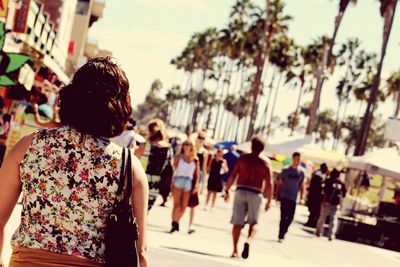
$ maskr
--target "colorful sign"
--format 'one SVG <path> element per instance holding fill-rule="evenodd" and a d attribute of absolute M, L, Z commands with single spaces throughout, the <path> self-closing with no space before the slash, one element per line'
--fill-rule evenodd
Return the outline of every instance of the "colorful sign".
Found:
<path fill-rule="evenodd" d="M 17 10 L 15 17 L 15 21 L 14 30 L 16 32 L 22 33 L 26 33 L 27 29 L 27 20 L 29 12 L 30 4 L 30 0 L 21 0 L 22 4 L 21 3 L 21 8 Z"/>
<path fill-rule="evenodd" d="M 5 24 L 2 22 L 0 22 L 0 51 L 2 52 L 0 56 L 0 86 L 11 86 L 15 85 L 15 81 L 9 75 L 14 72 L 18 71 L 30 60 L 30 56 L 22 54 L 14 53 L 5 53 L 3 50 L 5 39 L 6 30 L 5 29 Z"/>
<path fill-rule="evenodd" d="M 4 17 L 4 19 L 7 15 L 8 8 L 8 4 L 9 0 L 0 0 L 0 17 Z"/>

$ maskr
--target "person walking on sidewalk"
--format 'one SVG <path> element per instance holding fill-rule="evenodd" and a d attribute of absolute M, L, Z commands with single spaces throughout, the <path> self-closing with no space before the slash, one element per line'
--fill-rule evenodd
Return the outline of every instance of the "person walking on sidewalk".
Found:
<path fill-rule="evenodd" d="M 132 111 L 128 80 L 124 72 L 109 58 L 92 58 L 76 72 L 70 84 L 63 88 L 60 93 L 60 115 L 62 126 L 54 129 L 42 129 L 21 139 L 8 154 L 0 170 L 0 265 L 1 267 L 4 228 L 14 208 L 20 193 L 22 193 L 22 210 L 20 224 L 12 238 L 13 252 L 9 267 L 36 266 L 44 267 L 53 266 L 85 266 L 100 267 L 105 266 L 105 252 L 107 221 L 112 213 L 123 166 L 123 149 L 109 140 L 121 134 L 125 128 Z M 136 157 L 132 156 L 133 193 L 131 201 L 139 232 L 137 245 L 141 267 L 148 266 L 146 241 L 148 184 L 142 165 Z"/>
<path fill-rule="evenodd" d="M 191 194 L 195 194 L 197 192 L 199 177 L 199 170 L 200 166 L 196 154 L 196 150 L 193 143 L 187 139 L 182 145 L 182 149 L 180 154 L 175 157 L 174 164 L 174 175 L 172 189 L 173 201 L 174 201 L 172 213 L 172 227 L 169 233 L 172 233 L 179 230 L 179 222 L 182 216 L 183 216 L 188 205 Z"/>
<path fill-rule="evenodd" d="M 312 175 L 308 189 L 307 200 L 307 204 L 309 211 L 309 217 L 307 222 L 304 226 L 315 228 L 317 224 L 320 214 L 321 205 L 323 200 L 323 184 L 325 180 L 326 176 L 329 172 L 327 165 L 324 163 L 320 165 L 320 169 L 316 170 Z"/>
<path fill-rule="evenodd" d="M 319 237 L 323 231 L 324 225 L 327 217 L 329 216 L 329 226 L 327 234 L 329 240 L 332 241 L 332 232 L 334 225 L 335 216 L 339 205 L 341 205 L 342 201 L 346 194 L 346 190 L 345 186 L 343 182 L 339 180 L 340 174 L 338 170 L 334 169 L 331 173 L 330 178 L 325 181 L 324 186 L 324 191 L 323 202 L 321 206 L 321 213 L 317 224 L 316 235 Z"/>
<path fill-rule="evenodd" d="M 229 201 L 230 196 L 229 191 L 237 178 L 237 183 L 233 207 L 233 213 L 231 221 L 233 225 L 232 236 L 233 234 L 233 252 L 231 257 L 235 258 L 239 258 L 238 249 L 238 244 L 240 235 L 245 223 L 249 223 L 249 230 L 248 237 L 241 255 L 244 259 L 248 258 L 250 245 L 256 234 L 258 221 L 262 199 L 262 193 L 265 191 L 268 197 L 268 200 L 265 206 L 265 211 L 269 210 L 273 193 L 272 180 L 272 169 L 268 159 L 263 159 L 260 155 L 264 149 L 265 145 L 264 141 L 258 137 L 254 137 L 251 142 L 251 153 L 242 155 L 238 160 L 230 177 L 227 182 L 224 195 L 225 201 Z"/>
<path fill-rule="evenodd" d="M 212 159 L 208 169 L 209 174 L 207 189 L 208 191 L 206 200 L 205 209 L 207 209 L 208 204 L 211 199 L 211 209 L 213 209 L 215 205 L 217 193 L 219 193 L 223 191 L 222 175 L 228 171 L 227 161 L 223 157 L 223 148 L 218 148 L 216 152 L 215 157 Z"/>
<path fill-rule="evenodd" d="M 148 123 L 149 139 L 151 145 L 146 172 L 150 189 L 148 210 L 150 211 L 156 201 L 159 193 L 163 199 L 162 206 L 164 206 L 167 200 L 169 194 L 172 177 L 172 165 L 173 151 L 168 141 L 164 123 L 159 119 L 154 119 Z"/>
<path fill-rule="evenodd" d="M 305 174 L 300 168 L 301 157 L 300 153 L 296 152 L 292 156 L 292 164 L 287 168 L 283 169 L 280 175 L 280 179 L 278 181 L 278 192 L 280 197 L 281 207 L 280 206 L 281 214 L 279 233 L 278 237 L 279 243 L 283 241 L 290 225 L 294 218 L 298 193 L 300 190 L 300 195 L 301 202 L 303 201 L 304 183 Z"/>

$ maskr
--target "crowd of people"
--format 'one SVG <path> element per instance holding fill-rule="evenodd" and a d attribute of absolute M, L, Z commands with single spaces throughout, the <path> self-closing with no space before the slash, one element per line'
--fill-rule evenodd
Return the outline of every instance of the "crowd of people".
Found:
<path fill-rule="evenodd" d="M 193 134 L 188 134 L 184 140 L 169 140 L 164 122 L 157 118 L 149 122 L 146 128 L 146 138 L 135 131 L 135 121 L 131 119 L 132 110 L 129 93 L 129 83 L 123 70 L 108 58 L 97 58 L 91 60 L 77 71 L 71 83 L 60 91 L 58 109 L 51 120 L 41 123 L 44 128 L 24 138 L 10 151 L 0 169 L 0 253 L 3 246 L 3 230 L 19 197 L 22 192 L 22 221 L 12 238 L 13 251 L 10 267 L 33 266 L 47 266 L 73 264 L 81 266 L 105 266 L 105 249 L 106 218 L 110 215 L 116 196 L 123 158 L 122 148 L 130 148 L 135 156 L 132 164 L 133 174 L 133 189 L 132 204 L 139 231 L 138 250 L 141 266 L 148 265 L 146 239 L 147 215 L 160 197 L 162 207 L 172 200 L 171 223 L 170 234 L 181 230 L 181 219 L 189 207 L 189 219 L 188 234 L 196 233 L 193 227 L 196 211 L 202 199 L 198 196 L 205 193 L 204 210 L 213 209 L 220 193 L 228 203 L 234 190 L 233 205 L 231 221 L 233 246 L 232 258 L 249 258 L 251 244 L 256 234 L 264 196 L 266 200 L 263 210 L 269 211 L 273 198 L 280 202 L 281 217 L 277 240 L 283 242 L 293 220 L 300 193 L 300 203 L 306 203 L 311 211 L 307 226 L 316 227 L 315 234 L 321 236 L 324 224 L 329 216 L 328 238 L 332 240 L 332 231 L 335 214 L 346 193 L 345 185 L 339 179 L 339 171 L 334 169 L 330 172 L 326 164 L 322 164 L 319 170 L 313 173 L 305 202 L 305 175 L 300 165 L 302 155 L 293 152 L 291 165 L 283 169 L 276 180 L 272 167 L 271 160 L 263 154 L 266 148 L 263 138 L 255 137 L 251 140 L 251 153 L 238 152 L 236 145 L 226 147 L 208 142 L 206 129 Z M 246 224 L 250 227 L 241 254 L 238 247 L 240 235 Z M 2 129 L 8 126 L 2 120 Z"/>
<path fill-rule="evenodd" d="M 170 233 L 180 231 L 180 221 L 187 208 L 190 208 L 188 234 L 196 233 L 193 227 L 196 207 L 200 204 L 199 195 L 205 193 L 204 211 L 213 209 L 220 193 L 228 203 L 230 199 L 231 189 L 235 188 L 235 192 L 231 222 L 233 239 L 233 251 L 231 256 L 235 258 L 240 257 L 245 258 L 249 256 L 250 245 L 256 233 L 263 195 L 267 200 L 263 211 L 268 211 L 274 197 L 280 204 L 281 214 L 278 237 L 278 242 L 283 242 L 294 217 L 297 203 L 307 204 L 310 211 L 309 219 L 305 226 L 316 228 L 315 235 L 320 236 L 323 232 L 323 228 L 326 221 L 329 225 L 327 233 L 328 239 L 332 241 L 335 215 L 342 200 L 346 194 L 345 185 L 339 180 L 340 172 L 334 168 L 331 172 L 325 163 L 320 165 L 319 169 L 312 174 L 310 181 L 306 183 L 305 173 L 301 165 L 301 153 L 293 152 L 291 165 L 284 168 L 278 175 L 274 175 L 270 159 L 262 154 L 265 150 L 265 142 L 259 137 L 252 138 L 251 153 L 245 153 L 238 151 L 235 144 L 225 148 L 221 144 L 211 145 L 208 141 L 206 128 L 194 134 L 188 134 L 184 140 L 169 142 L 164 123 L 158 119 L 150 121 L 147 127 L 150 145 L 146 170 L 151 190 L 149 205 L 149 211 L 154 204 L 158 196 L 162 197 L 162 206 L 166 205 L 169 195 L 173 202 Z M 242 230 L 247 223 L 249 227 L 249 233 L 243 247 L 243 251 L 240 255 L 238 249 L 239 238 Z M 136 134 L 132 129 L 132 135 Z"/>

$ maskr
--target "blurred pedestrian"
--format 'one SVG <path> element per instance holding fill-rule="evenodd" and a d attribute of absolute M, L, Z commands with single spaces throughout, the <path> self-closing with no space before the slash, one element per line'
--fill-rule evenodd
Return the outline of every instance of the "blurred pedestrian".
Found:
<path fill-rule="evenodd" d="M 223 148 L 218 148 L 215 155 L 211 161 L 208 168 L 209 178 L 208 176 L 207 193 L 205 208 L 206 210 L 211 198 L 211 210 L 214 208 L 216 200 L 217 193 L 219 193 L 223 191 L 222 175 L 228 172 L 228 166 L 226 161 L 223 157 Z"/>
<path fill-rule="evenodd" d="M 199 176 L 200 177 L 199 184 L 199 194 L 203 194 L 207 173 L 207 169 L 208 165 L 207 164 L 209 155 L 207 149 L 205 148 L 206 140 L 206 132 L 204 131 L 200 131 L 197 133 L 197 137 L 195 143 L 195 148 L 197 152 L 197 156 L 199 160 L 200 167 L 200 171 Z"/>
<path fill-rule="evenodd" d="M 38 266 L 105 266 L 105 234 L 107 230 L 107 221 L 112 212 L 121 175 L 123 149 L 108 140 L 122 133 L 132 111 L 129 93 L 129 83 L 124 72 L 108 58 L 96 58 L 90 60 L 76 72 L 71 83 L 60 91 L 60 113 L 63 127 L 51 129 L 42 129 L 21 139 L 8 154 L 0 171 L 0 254 L 3 246 L 3 232 L 19 196 L 22 192 L 22 210 L 20 224 L 12 238 L 13 253 L 9 267 Z M 147 199 L 148 187 L 142 164 L 134 157 L 132 158 L 133 186 L 132 206 L 139 230 L 138 249 L 141 267 L 148 266 L 146 252 Z"/>
<path fill-rule="evenodd" d="M 240 155 L 237 151 L 237 147 L 236 145 L 232 145 L 229 150 L 229 152 L 225 153 L 224 158 L 226 160 L 228 167 L 228 172 L 224 173 L 222 176 L 222 181 L 224 187 L 225 185 L 228 180 L 230 176 L 233 171 L 235 165 Z"/>
<path fill-rule="evenodd" d="M 329 171 L 326 163 L 323 163 L 318 170 L 313 173 L 309 184 L 307 198 L 307 204 L 309 211 L 309 217 L 307 222 L 304 226 L 312 227 L 316 227 L 317 223 L 320 213 L 321 206 L 323 199 L 323 184 Z"/>
<path fill-rule="evenodd" d="M 131 118 L 128 121 L 127 127 L 126 128 L 122 134 L 112 139 L 112 143 L 113 142 L 121 147 L 126 147 L 135 151 L 135 156 L 140 159 L 144 153 L 146 143 L 144 138 L 135 132 L 136 121 Z"/>
<path fill-rule="evenodd" d="M 173 206 L 172 215 L 172 225 L 170 233 L 180 230 L 179 225 L 180 220 L 184 214 L 186 209 L 188 205 L 191 194 L 196 193 L 197 187 L 197 181 L 199 181 L 199 162 L 196 155 L 196 150 L 193 144 L 189 139 L 182 144 L 182 148 L 180 154 L 176 155 L 174 161 L 174 174 L 172 186 L 172 193 L 174 202 Z"/>
<path fill-rule="evenodd" d="M 173 153 L 166 134 L 164 123 L 159 119 L 154 119 L 148 123 L 149 139 L 151 145 L 146 172 L 148 179 L 150 191 L 149 200 L 149 211 L 156 201 L 158 194 L 162 195 L 163 201 L 161 205 L 164 206 L 167 201 L 168 196 L 170 192 L 171 182 L 173 173 L 172 164 Z"/>
<path fill-rule="evenodd" d="M 339 178 L 341 173 L 335 169 L 331 172 L 329 180 L 328 178 L 324 183 L 323 194 L 323 202 L 321 206 L 321 213 L 317 224 L 316 235 L 319 237 L 323 232 L 324 225 L 327 218 L 329 215 L 329 225 L 327 235 L 329 240 L 332 241 L 332 230 L 333 232 L 335 218 L 338 207 L 341 205 L 343 199 L 346 195 L 346 189 L 344 184 Z"/>
<path fill-rule="evenodd" d="M 225 202 L 230 199 L 229 190 L 236 181 L 237 186 L 233 206 L 233 213 L 231 221 L 233 225 L 232 236 L 233 234 L 233 252 L 231 257 L 235 258 L 239 258 L 238 249 L 238 244 L 241 232 L 245 224 L 249 224 L 249 232 L 241 256 L 246 259 L 249 255 L 250 244 L 256 235 L 262 197 L 263 189 L 267 193 L 268 200 L 265 206 L 265 211 L 269 210 L 273 193 L 272 182 L 272 170 L 270 162 L 259 155 L 264 150 L 265 144 L 263 140 L 258 137 L 253 137 L 252 142 L 251 153 L 240 156 L 228 181 L 225 188 Z"/>
<path fill-rule="evenodd" d="M 281 215 L 279 231 L 278 239 L 281 243 L 284 239 L 289 227 L 293 221 L 295 213 L 297 200 L 298 196 L 298 192 L 300 191 L 300 202 L 303 203 L 304 187 L 304 181 L 305 175 L 303 171 L 300 167 L 301 157 L 300 153 L 296 152 L 292 156 L 292 164 L 287 168 L 283 169 L 280 175 L 280 179 L 278 181 L 278 190 L 280 197 L 280 205 Z"/>

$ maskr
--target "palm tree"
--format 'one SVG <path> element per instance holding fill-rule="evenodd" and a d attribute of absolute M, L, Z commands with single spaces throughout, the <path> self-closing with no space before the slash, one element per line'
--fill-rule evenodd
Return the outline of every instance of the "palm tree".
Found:
<path fill-rule="evenodd" d="M 287 22 L 291 20 L 293 17 L 284 14 L 285 3 L 281 0 L 266 0 L 265 18 L 260 17 L 259 19 L 255 21 L 255 31 L 259 37 L 256 43 L 257 49 L 253 50 L 257 52 L 254 55 L 254 66 L 257 67 L 252 86 L 252 104 L 250 118 L 249 130 L 247 135 L 247 139 L 250 139 L 254 132 L 254 128 L 256 120 L 258 108 L 257 104 L 261 89 L 261 83 L 266 59 L 269 55 L 270 43 L 275 34 L 280 33 L 284 33 L 288 30 Z"/>
<path fill-rule="evenodd" d="M 334 133 L 333 131 L 334 140 L 332 148 L 334 149 L 337 147 L 340 136 L 340 123 L 342 107 L 345 102 L 349 99 L 350 92 L 351 92 L 360 75 L 360 74 L 354 66 L 356 61 L 357 53 L 361 44 L 360 40 L 357 38 L 349 38 L 347 42 L 343 44 L 340 52 L 341 56 L 337 59 L 339 60 L 338 65 L 342 66 L 346 65 L 346 70 L 344 75 L 339 82 L 336 88 L 336 94 L 338 98 L 338 106 L 336 114 L 336 119 Z"/>
<path fill-rule="evenodd" d="M 172 125 L 172 117 L 173 107 L 175 107 L 176 102 L 182 99 L 182 95 L 180 85 L 175 85 L 171 87 L 166 94 L 166 100 L 168 103 L 168 113 L 167 120 L 168 124 Z"/>
<path fill-rule="evenodd" d="M 387 88 L 387 95 L 389 96 L 393 96 L 393 98 L 395 102 L 395 107 L 393 115 L 394 117 L 398 117 L 400 113 L 400 71 L 396 72 L 392 72 L 388 79 L 386 80 Z"/>
<path fill-rule="evenodd" d="M 367 106 L 360 129 L 360 133 L 354 154 L 357 155 L 361 155 L 365 152 L 367 145 L 369 132 L 371 128 L 371 125 L 378 97 L 382 70 L 384 60 L 386 53 L 387 46 L 389 39 L 393 23 L 398 0 L 380 0 L 381 5 L 380 10 L 381 15 L 384 19 L 383 38 L 383 42 L 381 52 L 381 56 L 377 71 L 371 91 Z"/>
<path fill-rule="evenodd" d="M 272 120 L 274 117 L 275 108 L 280 87 L 282 85 L 281 80 L 284 76 L 284 84 L 289 83 L 293 78 L 292 74 L 288 76 L 287 74 L 290 73 L 293 66 L 296 61 L 297 51 L 296 45 L 294 43 L 293 39 L 291 39 L 284 34 L 280 34 L 278 41 L 276 43 L 277 47 L 275 48 L 271 44 L 270 57 L 270 62 L 274 65 L 279 69 L 281 73 L 277 86 L 275 90 L 275 94 L 271 111 L 270 120 L 267 130 L 267 136 L 271 133 Z"/>
<path fill-rule="evenodd" d="M 295 128 L 299 122 L 300 111 L 302 98 L 304 93 L 305 93 L 307 81 L 310 76 L 311 76 L 312 72 L 312 68 L 310 60 L 306 55 L 311 55 L 306 52 L 307 47 L 297 47 L 297 61 L 294 65 L 293 71 L 290 72 L 286 75 L 295 79 L 295 85 L 298 85 L 299 93 L 295 110 L 290 118 L 289 126 L 291 129 L 291 135 L 293 135 Z"/>
<path fill-rule="evenodd" d="M 320 58 L 320 70 L 317 75 L 317 84 L 314 93 L 314 97 L 311 106 L 310 114 L 306 132 L 307 135 L 311 135 L 314 128 L 313 126 L 315 122 L 315 120 L 319 106 L 320 98 L 323 85 L 324 81 L 326 77 L 324 74 L 324 70 L 327 68 L 332 68 L 333 64 L 333 49 L 340 26 L 345 13 L 350 3 L 356 4 L 358 0 L 339 0 L 338 13 L 335 18 L 334 29 L 332 37 L 324 47 L 323 53 Z"/>
<path fill-rule="evenodd" d="M 204 88 L 204 84 L 207 77 L 207 72 L 213 70 L 215 62 L 214 59 L 218 53 L 218 32 L 216 28 L 209 28 L 202 32 L 194 34 L 193 38 L 196 45 L 194 52 L 195 57 L 194 58 L 195 62 L 197 62 L 199 70 L 201 70 L 201 76 L 197 90 L 198 92 L 197 97 L 194 103 L 194 106 L 192 120 L 192 130 L 196 132 L 198 125 L 198 118 L 200 111 L 200 106 L 202 96 L 202 92 Z"/>
<path fill-rule="evenodd" d="M 315 126 L 315 131 L 318 132 L 318 136 L 317 141 L 323 142 L 322 143 L 323 147 L 325 144 L 326 139 L 328 138 L 328 134 L 333 132 L 335 123 L 334 117 L 335 111 L 331 109 L 329 109 L 323 111 L 318 114 L 317 118 L 317 122 Z"/>
<path fill-rule="evenodd" d="M 246 34 L 251 24 L 251 17 L 257 8 L 251 0 L 238 0 L 232 8 L 230 15 L 230 20 L 227 28 L 220 31 L 219 38 L 219 47 L 220 55 L 225 58 L 229 63 L 228 69 L 224 79 L 223 80 L 223 85 L 221 89 L 221 96 L 220 107 L 218 107 L 218 111 L 214 133 L 214 137 L 221 137 L 226 131 L 229 126 L 228 121 L 230 120 L 225 117 L 230 115 L 220 111 L 223 103 L 222 99 L 230 94 L 231 80 L 234 71 L 240 71 L 243 67 L 244 59 L 246 58 L 245 51 L 245 45 L 247 36 Z"/>
<path fill-rule="evenodd" d="M 228 95 L 224 101 L 224 105 L 227 111 L 231 112 L 237 118 L 238 122 L 242 121 L 249 113 L 250 111 L 250 105 L 251 103 L 248 96 L 245 94 L 243 94 L 238 96 L 234 95 Z M 235 137 L 235 141 L 239 141 L 239 134 L 240 128 L 239 130 L 240 123 L 236 124 Z M 231 125 L 235 125 L 232 122 Z"/>

